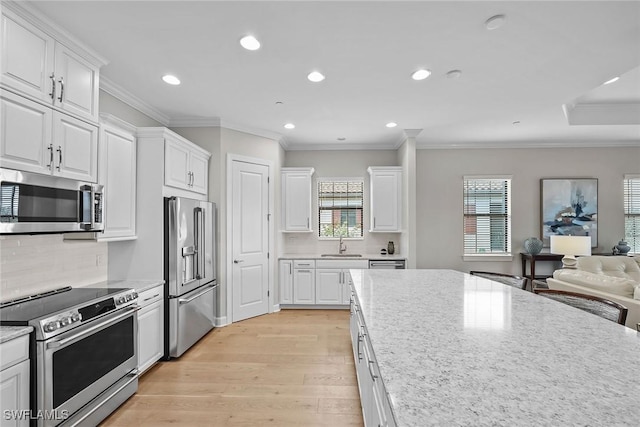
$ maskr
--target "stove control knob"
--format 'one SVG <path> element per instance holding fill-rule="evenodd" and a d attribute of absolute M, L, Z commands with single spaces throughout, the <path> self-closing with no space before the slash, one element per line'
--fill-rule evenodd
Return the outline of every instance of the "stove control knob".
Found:
<path fill-rule="evenodd" d="M 132 294 L 132 299 L 137 299 L 138 297 L 138 295 L 136 291 L 133 291 Z"/>
<path fill-rule="evenodd" d="M 60 319 L 60 326 L 63 327 L 67 326 L 68 325 L 71 323 L 71 318 L 69 317 L 64 317 Z"/>
<path fill-rule="evenodd" d="M 77 322 L 81 320 L 81 315 L 78 313 L 74 313 L 73 315 L 72 313 L 71 320 L 73 322 Z"/>
<path fill-rule="evenodd" d="M 117 300 L 118 305 L 119 304 L 122 304 L 126 302 L 126 300 L 124 296 L 120 296 Z"/>
<path fill-rule="evenodd" d="M 127 294 L 125 297 L 126 301 L 130 301 L 132 299 L 132 295 L 131 294 Z"/>
<path fill-rule="evenodd" d="M 59 328 L 59 322 L 48 322 L 44 327 L 45 332 L 52 332 Z"/>

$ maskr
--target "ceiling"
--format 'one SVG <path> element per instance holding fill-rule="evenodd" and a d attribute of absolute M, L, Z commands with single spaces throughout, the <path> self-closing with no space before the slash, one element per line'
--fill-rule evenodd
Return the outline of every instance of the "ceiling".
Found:
<path fill-rule="evenodd" d="M 288 149 L 395 148 L 405 139 L 405 129 L 422 129 L 415 139 L 419 148 L 439 147 L 622 146 L 640 144 L 640 92 L 640 1 L 289 1 L 139 1 L 44 1 L 31 3 L 45 15 L 109 61 L 101 70 L 105 90 L 139 100 L 143 110 L 167 126 L 219 125 L 277 139 Z M 586 104 L 596 104 L 594 124 L 569 125 L 568 114 Z M 257 51 L 241 49 L 238 39 L 247 34 L 255 35 L 263 46 Z M 506 22 L 498 29 L 488 30 L 484 21 L 497 14 L 506 15 Z M 416 69 L 425 67 L 433 73 L 427 80 L 415 81 L 409 77 Z M 169 72 L 183 81 L 178 87 L 165 84 L 160 78 Z M 327 76 L 321 83 L 311 83 L 305 76 L 314 69 Z M 606 124 L 623 110 L 628 124 Z M 451 69 L 463 72 L 458 78 L 446 78 Z M 617 75 L 621 79 L 605 87 L 601 84 Z M 399 125 L 393 129 L 384 125 L 393 121 Z M 284 129 L 285 123 L 294 123 L 295 129 Z"/>

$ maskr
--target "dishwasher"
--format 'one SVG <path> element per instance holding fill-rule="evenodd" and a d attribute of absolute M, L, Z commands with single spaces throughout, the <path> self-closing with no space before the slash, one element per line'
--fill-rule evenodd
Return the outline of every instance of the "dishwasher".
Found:
<path fill-rule="evenodd" d="M 405 264 L 406 260 L 402 259 L 390 260 L 385 260 L 369 259 L 369 269 L 406 269 Z"/>

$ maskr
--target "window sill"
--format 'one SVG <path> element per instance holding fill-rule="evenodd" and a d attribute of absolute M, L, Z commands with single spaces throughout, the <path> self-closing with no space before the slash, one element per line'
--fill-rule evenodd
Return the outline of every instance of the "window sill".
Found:
<path fill-rule="evenodd" d="M 508 262 L 513 261 L 513 254 L 467 254 L 463 256 L 463 261 L 495 261 Z"/>

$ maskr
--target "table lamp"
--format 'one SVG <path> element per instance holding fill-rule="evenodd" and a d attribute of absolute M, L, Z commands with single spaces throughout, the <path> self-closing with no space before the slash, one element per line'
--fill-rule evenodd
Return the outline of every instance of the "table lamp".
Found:
<path fill-rule="evenodd" d="M 565 256 L 562 258 L 563 268 L 570 268 L 575 269 L 577 261 L 576 258 L 577 255 L 587 256 L 591 255 L 591 236 L 566 236 L 552 235 L 550 238 L 550 252 L 556 254 L 561 254 Z"/>

